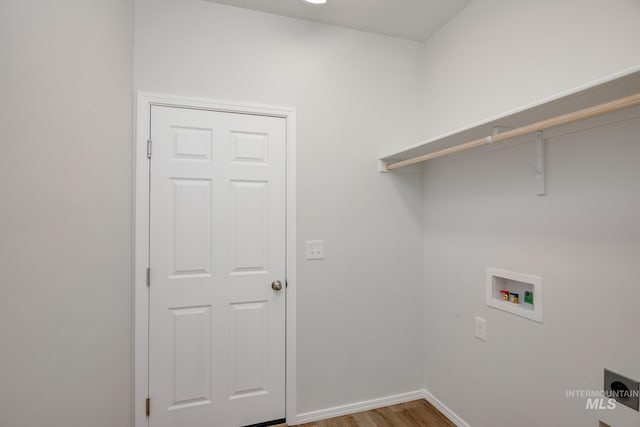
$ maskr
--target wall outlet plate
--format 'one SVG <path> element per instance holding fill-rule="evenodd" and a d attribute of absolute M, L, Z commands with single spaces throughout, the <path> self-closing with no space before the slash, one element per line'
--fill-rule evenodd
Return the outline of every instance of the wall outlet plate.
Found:
<path fill-rule="evenodd" d="M 482 318 L 478 317 L 475 317 L 475 336 L 481 340 L 486 342 L 486 320 Z"/>
<path fill-rule="evenodd" d="M 609 396 L 618 402 L 639 412 L 640 406 L 640 383 L 636 381 L 606 369 L 604 371 L 604 390 L 607 396 Z"/>

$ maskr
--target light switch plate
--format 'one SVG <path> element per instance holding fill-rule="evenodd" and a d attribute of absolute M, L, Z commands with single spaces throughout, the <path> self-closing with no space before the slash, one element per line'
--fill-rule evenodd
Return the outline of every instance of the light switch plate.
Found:
<path fill-rule="evenodd" d="M 311 241 L 305 241 L 305 258 L 308 260 L 313 260 L 324 259 L 324 241 L 320 240 L 315 240 Z"/>
<path fill-rule="evenodd" d="M 475 317 L 475 336 L 481 340 L 486 341 L 486 320 L 482 318 L 478 317 Z"/>

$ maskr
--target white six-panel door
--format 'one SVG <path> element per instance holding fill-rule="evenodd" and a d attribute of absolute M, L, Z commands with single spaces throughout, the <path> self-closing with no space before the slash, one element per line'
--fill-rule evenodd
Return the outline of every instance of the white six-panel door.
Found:
<path fill-rule="evenodd" d="M 153 106 L 151 112 L 152 159 L 150 165 L 150 238 L 149 247 L 151 276 L 149 317 L 149 393 L 152 408 L 149 423 L 151 427 L 235 427 L 285 418 L 285 184 L 286 122 L 281 118 L 171 107 Z M 275 280 L 284 283 L 281 292 L 271 288 Z"/>

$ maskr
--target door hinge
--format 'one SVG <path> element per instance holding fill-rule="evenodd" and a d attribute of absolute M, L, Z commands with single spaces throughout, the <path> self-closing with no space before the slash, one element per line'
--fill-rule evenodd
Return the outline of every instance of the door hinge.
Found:
<path fill-rule="evenodd" d="M 150 415 L 150 399 L 151 398 L 147 397 L 145 403 L 146 416 L 149 417 Z"/>
<path fill-rule="evenodd" d="M 151 159 L 152 153 L 152 143 L 151 139 L 148 139 L 147 142 L 147 158 L 150 159 Z"/>
<path fill-rule="evenodd" d="M 148 267 L 146 271 L 146 283 L 149 288 L 150 286 L 150 278 L 151 280 L 150 273 L 150 267 Z"/>

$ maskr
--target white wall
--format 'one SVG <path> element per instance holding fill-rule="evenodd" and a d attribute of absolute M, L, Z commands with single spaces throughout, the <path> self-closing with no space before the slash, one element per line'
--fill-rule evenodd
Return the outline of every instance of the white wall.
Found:
<path fill-rule="evenodd" d="M 640 379 L 640 343 L 637 330 L 640 321 L 638 277 L 640 273 L 640 203 L 638 199 L 640 111 L 637 107 L 608 117 L 609 122 L 637 117 L 633 120 L 585 130 L 604 121 L 600 118 L 559 129 L 547 144 L 548 196 L 536 198 L 534 173 L 523 157 L 534 162 L 534 144 L 530 142 L 513 149 L 498 146 L 431 161 L 424 168 L 424 244 L 426 340 L 426 387 L 473 427 L 546 426 L 592 426 L 600 419 L 617 426 L 638 426 L 638 413 L 622 406 L 613 411 L 586 411 L 586 399 L 565 399 L 566 389 L 602 389 L 604 367 Z M 636 1 L 514 1 L 476 0 L 426 44 L 425 136 L 434 136 L 640 64 L 640 25 L 640 3 Z M 486 265 L 544 277 L 544 321 L 543 325 L 484 306 L 484 285 Z M 474 338 L 474 315 L 487 318 L 487 343 Z"/>
<path fill-rule="evenodd" d="M 524 106 L 640 64 L 640 49 L 636 46 L 640 36 L 640 0 L 476 0 L 426 42 L 425 105 L 423 120 L 425 136 L 429 138 Z"/>
<path fill-rule="evenodd" d="M 131 425 L 132 342 L 131 277 L 131 134 L 133 3 L 127 0 L 48 1 L 0 1 L 0 128 L 2 132 L 2 153 L 0 157 L 0 192 L 2 199 L 0 219 L 0 426 L 7 427 L 75 426 L 80 427 L 123 427 Z"/>
<path fill-rule="evenodd" d="M 375 170 L 378 153 L 406 145 L 421 138 L 420 120 L 422 45 L 415 43 L 195 0 L 136 0 L 135 89 L 208 98 L 292 106 L 297 107 L 298 225 L 298 413 L 420 389 L 423 385 L 422 362 L 422 292 L 421 241 L 421 179 L 419 175 L 382 176 Z M 304 240 L 325 239 L 325 261 L 304 261 Z"/>
<path fill-rule="evenodd" d="M 604 367 L 636 379 L 640 378 L 640 342 L 638 338 L 640 287 L 640 234 L 639 167 L 640 108 L 616 117 L 637 117 L 630 121 L 549 139 L 547 143 L 547 197 L 535 197 L 535 174 L 521 156 L 534 160 L 535 143 L 528 143 L 513 150 L 506 147 L 463 154 L 431 162 L 426 166 L 424 181 L 426 352 L 426 387 L 473 427 L 596 426 L 598 417 L 617 426 L 637 426 L 639 414 L 623 406 L 613 411 L 585 411 L 586 399 L 565 399 L 565 390 L 602 390 Z M 544 277 L 544 321 L 543 325 L 485 306 L 484 293 L 486 265 Z M 474 316 L 487 319 L 487 343 L 474 338 Z M 593 122 L 587 122 L 570 130 L 586 129 Z"/>

